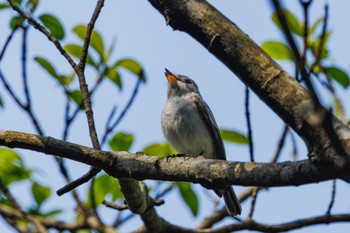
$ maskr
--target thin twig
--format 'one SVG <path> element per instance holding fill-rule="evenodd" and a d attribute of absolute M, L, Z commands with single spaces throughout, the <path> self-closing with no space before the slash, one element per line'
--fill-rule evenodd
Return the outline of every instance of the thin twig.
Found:
<path fill-rule="evenodd" d="M 83 71 L 84 73 L 86 62 L 86 60 L 88 55 L 88 51 L 90 44 L 91 35 L 93 31 L 94 27 L 95 24 L 103 6 L 104 6 L 104 0 L 98 0 L 95 9 L 91 18 L 88 24 L 88 25 L 84 41 L 83 45 L 82 52 L 80 59 L 80 61 L 78 65 L 82 73 Z"/>
<path fill-rule="evenodd" d="M 334 179 L 332 183 L 332 188 L 331 199 L 326 213 L 327 215 L 331 215 L 331 211 L 334 205 L 336 192 L 336 180 Z"/>
<path fill-rule="evenodd" d="M 23 31 L 22 42 L 22 49 L 21 53 L 22 53 L 21 57 L 22 69 L 22 76 L 23 88 L 25 96 L 26 102 L 23 109 L 26 111 L 31 119 L 34 126 L 39 135 L 44 136 L 44 133 L 42 128 L 40 125 L 39 121 L 32 110 L 32 103 L 28 84 L 27 69 L 27 35 L 28 27 L 22 27 Z"/>
<path fill-rule="evenodd" d="M 107 131 L 111 131 L 111 124 L 113 123 L 111 123 L 114 117 L 117 110 L 117 107 L 115 106 L 113 106 L 109 115 L 106 122 L 105 128 L 105 132 L 102 138 L 101 143 L 102 147 L 105 143 L 107 138 L 107 134 L 110 133 Z"/>
<path fill-rule="evenodd" d="M 127 205 L 119 205 L 112 202 L 109 202 L 105 200 L 103 200 L 102 204 L 109 208 L 120 211 L 127 210 L 129 209 Z"/>
<path fill-rule="evenodd" d="M 274 163 L 276 163 L 281 153 L 284 146 L 285 140 L 287 133 L 289 130 L 289 126 L 287 125 L 285 125 L 284 129 L 277 146 L 277 149 L 273 158 L 271 162 Z"/>
<path fill-rule="evenodd" d="M 297 159 L 298 153 L 298 146 L 296 140 L 296 138 L 293 132 L 290 129 L 289 133 L 291 140 L 293 150 L 292 151 L 292 159 L 295 160 Z"/>
<path fill-rule="evenodd" d="M 130 208 L 126 205 L 119 205 L 112 202 L 109 202 L 105 200 L 103 200 L 102 204 L 109 208 L 114 209 L 120 211 L 127 210 Z M 164 200 L 153 200 L 152 206 L 150 207 L 156 206 L 160 206 L 164 204 L 165 203 Z"/>
<path fill-rule="evenodd" d="M 162 191 L 156 194 L 155 197 L 156 200 L 163 197 L 172 190 L 174 186 L 173 183 L 171 184 L 169 184 L 168 187 L 167 187 Z"/>
<path fill-rule="evenodd" d="M 97 175 L 101 170 L 101 169 L 93 167 L 91 167 L 89 171 L 79 178 L 75 180 L 56 191 L 57 195 L 60 196 L 61 196 L 66 193 L 87 182 Z"/>
<path fill-rule="evenodd" d="M 11 32 L 7 38 L 3 47 L 0 53 L 0 61 L 1 61 L 9 45 L 9 44 L 11 41 L 13 37 L 13 36 L 17 30 L 18 28 L 19 27 L 15 27 Z"/>
<path fill-rule="evenodd" d="M 251 197 L 252 198 L 251 201 L 251 207 L 249 213 L 247 217 L 247 220 L 252 220 L 253 214 L 255 210 L 256 203 L 259 190 L 257 187 L 253 187 L 253 191 Z"/>
<path fill-rule="evenodd" d="M 312 2 L 312 0 L 306 0 L 308 1 L 303 0 L 299 0 L 299 1 L 303 8 L 304 18 L 304 23 L 303 42 L 303 49 L 301 59 L 302 59 L 301 62 L 302 64 L 306 64 L 307 58 L 307 52 L 306 54 L 308 47 L 308 40 L 309 34 L 308 36 L 309 24 L 309 8 Z"/>
<path fill-rule="evenodd" d="M 17 104 L 20 108 L 25 109 L 25 105 L 23 104 L 19 98 L 15 93 L 11 87 L 9 83 L 4 75 L 1 70 L 1 67 L 0 70 L 0 79 L 4 85 L 5 88 L 9 94 Z"/>
<path fill-rule="evenodd" d="M 21 109 L 25 111 L 29 116 L 38 134 L 42 136 L 44 135 L 43 131 L 40 126 L 37 119 L 34 114 L 29 108 L 28 110 L 27 104 L 21 102 L 21 101 L 18 96 L 14 92 L 6 78 L 0 68 L 0 79 L 3 83 L 5 88 L 9 94 Z"/>
<path fill-rule="evenodd" d="M 31 100 L 29 92 L 28 84 L 27 71 L 27 42 L 28 28 L 26 27 L 22 27 L 23 32 L 22 41 L 22 64 L 22 76 L 23 86 L 26 102 L 27 102 L 26 105 L 29 110 L 31 110 Z"/>
<path fill-rule="evenodd" d="M 329 15 L 328 11 L 328 4 L 325 4 L 325 13 L 323 25 L 321 34 L 320 39 L 319 45 L 316 51 L 315 57 L 315 61 L 313 63 L 310 68 L 310 72 L 313 72 L 314 68 L 318 65 L 320 64 L 321 57 L 322 53 L 324 50 L 324 46 L 326 37 L 328 22 Z"/>
<path fill-rule="evenodd" d="M 117 126 L 125 116 L 128 111 L 132 105 L 136 97 L 140 86 L 142 82 L 141 78 L 139 78 L 136 83 L 133 91 L 126 105 L 122 111 L 119 116 L 112 125 L 109 125 L 109 121 L 110 122 L 108 119 L 106 127 L 105 132 L 102 138 L 101 145 L 104 145 L 105 141 L 106 143 L 107 138 L 109 135 Z M 111 116 L 111 113 L 109 118 L 109 120 Z M 110 112 L 112 113 L 114 111 Z"/>
<path fill-rule="evenodd" d="M 245 93 L 245 113 L 247 125 L 248 132 L 249 146 L 250 158 L 251 162 L 254 162 L 254 156 L 253 139 L 251 123 L 250 113 L 249 106 L 250 108 L 249 99 L 249 90 L 248 86 L 246 86 Z"/>

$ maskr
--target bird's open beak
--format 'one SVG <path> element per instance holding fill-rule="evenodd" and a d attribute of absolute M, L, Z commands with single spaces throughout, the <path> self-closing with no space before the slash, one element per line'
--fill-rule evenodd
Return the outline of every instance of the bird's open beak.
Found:
<path fill-rule="evenodd" d="M 170 70 L 165 69 L 165 75 L 167 79 L 169 84 L 175 84 L 177 82 L 177 78 L 176 75 L 175 75 L 169 71 Z"/>

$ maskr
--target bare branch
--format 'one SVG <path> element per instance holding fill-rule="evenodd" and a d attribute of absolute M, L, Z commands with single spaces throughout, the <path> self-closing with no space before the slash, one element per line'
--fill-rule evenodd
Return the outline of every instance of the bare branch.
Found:
<path fill-rule="evenodd" d="M 245 111 L 247 126 L 248 131 L 249 147 L 250 157 L 250 161 L 253 162 L 255 161 L 254 158 L 253 138 L 251 123 L 250 113 L 249 108 L 249 89 L 246 85 L 245 94 Z"/>
<path fill-rule="evenodd" d="M 174 181 L 186 181 L 205 184 L 206 187 L 218 188 L 223 187 L 229 184 L 235 185 L 252 186 L 264 186 L 268 187 L 279 186 L 299 185 L 328 180 L 336 178 L 343 178 L 333 168 L 324 164 L 315 164 L 307 160 L 293 162 L 269 163 L 233 162 L 204 159 L 203 157 L 187 158 L 176 157 L 169 160 L 164 157 L 160 157 L 137 154 L 131 154 L 127 152 L 110 152 L 102 151 L 52 138 L 11 131 L 0 131 L 0 145 L 12 148 L 21 148 L 67 158 L 103 169 L 109 174 L 117 178 L 121 178 L 125 177 L 139 180 L 150 179 Z"/>
<path fill-rule="evenodd" d="M 9 45 L 9 44 L 11 41 L 13 37 L 13 36 L 17 30 L 18 28 L 19 27 L 15 27 L 11 32 L 7 38 L 2 49 L 0 53 L 0 61 L 1 61 Z"/>
<path fill-rule="evenodd" d="M 253 187 L 253 191 L 251 196 L 252 198 L 251 203 L 251 207 L 249 213 L 247 217 L 248 222 L 249 221 L 253 219 L 253 214 L 255 210 L 256 203 L 258 194 L 259 192 L 259 188 L 257 187 Z"/>
<path fill-rule="evenodd" d="M 118 117 L 113 124 L 109 125 L 109 124 L 111 121 L 111 119 L 114 114 L 115 110 L 112 110 L 112 111 L 108 120 L 107 119 L 107 124 L 105 132 L 102 138 L 101 145 L 105 145 L 104 144 L 106 141 L 108 136 L 117 126 L 125 116 L 128 111 L 132 105 L 137 95 L 139 88 L 143 79 L 139 78 L 136 83 L 132 93 L 126 105 Z"/>
<path fill-rule="evenodd" d="M 333 180 L 332 184 L 332 188 L 331 199 L 326 213 L 327 215 L 331 215 L 331 211 L 334 205 L 336 192 L 336 180 Z"/>

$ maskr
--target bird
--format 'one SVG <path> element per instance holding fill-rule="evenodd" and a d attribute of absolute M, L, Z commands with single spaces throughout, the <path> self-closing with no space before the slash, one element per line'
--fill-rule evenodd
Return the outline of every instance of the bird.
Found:
<path fill-rule="evenodd" d="M 164 135 L 174 149 L 181 154 L 199 155 L 209 159 L 213 159 L 226 160 L 226 154 L 222 138 L 218 127 L 212 112 L 207 104 L 203 99 L 200 93 L 197 85 L 193 80 L 186 76 L 182 75 L 175 75 L 165 68 L 165 75 L 168 82 L 167 99 L 161 114 L 161 127 Z M 233 217 L 241 214 L 241 206 L 235 193 L 231 185 L 222 189 L 214 190 L 219 197 L 223 197 L 225 202 L 228 213 Z"/>

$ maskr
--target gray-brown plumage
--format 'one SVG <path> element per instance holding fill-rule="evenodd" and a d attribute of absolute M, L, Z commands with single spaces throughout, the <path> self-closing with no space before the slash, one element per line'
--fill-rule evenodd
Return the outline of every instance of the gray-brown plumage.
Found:
<path fill-rule="evenodd" d="M 209 159 L 215 159 L 226 160 L 226 155 L 225 150 L 221 136 L 213 115 L 209 107 L 202 98 L 195 82 L 191 79 L 182 75 L 173 75 L 170 71 L 166 70 L 165 74 L 168 81 L 168 97 L 162 112 L 162 130 L 165 136 L 177 152 L 184 154 L 201 155 Z M 232 186 L 227 186 L 226 188 L 218 190 L 214 190 L 217 195 L 224 198 L 228 212 L 232 216 L 241 215 L 241 207 L 237 198 L 233 190 Z"/>

